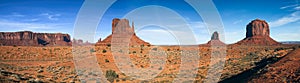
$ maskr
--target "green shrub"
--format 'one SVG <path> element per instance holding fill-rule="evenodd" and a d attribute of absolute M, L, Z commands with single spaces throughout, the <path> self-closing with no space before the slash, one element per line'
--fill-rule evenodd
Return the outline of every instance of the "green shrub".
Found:
<path fill-rule="evenodd" d="M 44 78 L 46 76 L 41 75 L 37 75 L 37 78 Z"/>
<path fill-rule="evenodd" d="M 246 61 L 250 61 L 254 60 L 258 58 L 258 55 L 255 53 L 251 52 L 245 56 L 242 60 Z"/>
<path fill-rule="evenodd" d="M 107 59 L 105 59 L 105 62 L 108 63 L 110 61 Z"/>
<path fill-rule="evenodd" d="M 54 51 L 59 50 L 61 49 L 59 48 L 54 48 Z"/>
<path fill-rule="evenodd" d="M 157 48 L 153 48 L 152 50 L 157 51 Z"/>
<path fill-rule="evenodd" d="M 96 52 L 94 48 L 91 48 L 90 51 L 91 53 Z"/>
<path fill-rule="evenodd" d="M 162 70 L 162 67 L 161 67 L 157 70 Z"/>
<path fill-rule="evenodd" d="M 167 51 L 170 51 L 170 48 L 168 48 Z"/>
<path fill-rule="evenodd" d="M 205 66 L 201 66 L 201 67 L 198 68 L 200 69 L 206 69 L 206 67 Z"/>
<path fill-rule="evenodd" d="M 111 45 L 112 44 L 107 44 L 107 47 L 110 47 Z"/>
<path fill-rule="evenodd" d="M 121 54 L 123 52 L 121 48 L 119 51 Z"/>
<path fill-rule="evenodd" d="M 107 52 L 104 48 L 102 51 L 102 53 L 106 53 Z"/>
<path fill-rule="evenodd" d="M 111 70 L 107 70 L 106 73 L 105 77 L 106 77 L 108 81 L 112 82 L 117 78 L 119 77 L 117 73 L 115 71 Z"/>
<path fill-rule="evenodd" d="M 277 48 L 273 51 L 277 52 L 276 51 L 284 50 L 284 48 L 280 47 L 281 48 Z"/>
<path fill-rule="evenodd" d="M 297 46 L 295 46 L 291 48 L 294 50 L 300 48 Z"/>

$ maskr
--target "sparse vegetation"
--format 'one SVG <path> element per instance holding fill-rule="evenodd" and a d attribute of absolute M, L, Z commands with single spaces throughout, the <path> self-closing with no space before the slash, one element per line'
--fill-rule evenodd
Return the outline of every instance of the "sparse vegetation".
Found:
<path fill-rule="evenodd" d="M 102 51 L 102 53 L 106 53 L 107 52 L 104 48 Z"/>
<path fill-rule="evenodd" d="M 107 59 L 105 59 L 105 62 L 107 63 L 111 62 Z"/>
<path fill-rule="evenodd" d="M 111 47 L 111 44 L 107 44 L 107 47 Z"/>
<path fill-rule="evenodd" d="M 157 48 L 153 48 L 152 50 L 157 51 Z"/>
<path fill-rule="evenodd" d="M 61 49 L 59 48 L 54 48 L 54 51 L 59 50 Z"/>
<path fill-rule="evenodd" d="M 90 51 L 91 53 L 96 52 L 94 48 L 91 48 Z"/>
<path fill-rule="evenodd" d="M 281 48 L 277 48 L 273 51 L 276 52 L 282 50 L 284 50 L 284 48 L 280 47 Z"/>
<path fill-rule="evenodd" d="M 158 70 L 162 70 L 162 67 L 159 67 Z"/>
<path fill-rule="evenodd" d="M 1 53 L 1 60 L 23 59 L 23 58 L 34 61 L 34 60 L 47 61 L 51 60 L 56 61 L 54 65 L 39 66 L 45 62 L 36 62 L 40 64 L 36 67 L 34 66 L 25 68 L 7 67 L 3 65 L 0 65 L 0 68 L 2 68 L 19 72 L 20 71 L 28 71 L 32 70 L 35 72 L 33 74 L 31 73 L 25 75 L 30 75 L 33 79 L 37 78 L 37 74 L 45 76 L 39 76 L 41 81 L 45 82 L 49 82 L 48 79 L 58 82 L 71 80 L 70 82 L 74 81 L 75 83 L 82 81 L 77 77 L 87 74 L 93 76 L 97 76 L 97 73 L 92 73 L 86 70 L 84 71 L 76 71 L 82 73 L 76 73 L 74 69 L 73 63 L 68 61 L 73 59 L 72 53 L 72 49 L 67 47 L 34 47 L 34 48 L 19 46 L 15 48 L 11 46 L 9 47 L 0 47 L 5 49 L 0 49 Z M 221 79 L 228 78 L 232 76 L 248 70 L 256 66 L 255 62 L 257 62 L 263 58 L 267 56 L 271 56 L 280 57 L 284 54 L 289 52 L 287 48 L 291 49 L 293 47 L 281 47 L 286 50 L 283 50 L 279 47 L 267 48 L 263 47 L 228 47 L 232 49 L 227 49 L 227 57 L 230 59 L 227 59 Z M 147 82 L 161 82 L 165 80 L 173 81 L 171 79 L 175 77 L 180 67 L 181 59 L 181 50 L 184 50 L 177 47 L 159 47 L 164 50 L 169 52 L 167 52 L 167 58 L 165 67 L 154 67 L 149 60 L 149 56 L 149 51 L 161 51 L 158 48 L 144 47 L 142 49 L 137 45 L 127 51 L 121 50 L 114 50 L 120 52 L 126 52 L 131 53 L 130 57 L 134 65 L 129 65 L 126 67 L 150 68 L 148 67 L 154 68 L 157 70 L 164 70 L 152 81 Z M 118 70 L 115 69 L 115 64 L 111 62 L 114 60 L 108 47 L 105 45 L 101 47 L 96 47 L 93 49 L 90 47 L 83 47 L 85 50 L 74 51 L 83 54 L 89 54 L 94 51 L 97 56 L 97 64 L 104 70 L 104 74 L 106 77 L 106 69 L 109 78 L 110 82 L 141 82 L 126 76 L 125 74 L 117 74 Z M 198 70 L 196 80 L 201 83 L 206 76 L 205 74 L 210 64 L 209 64 L 212 53 L 221 54 L 221 51 L 210 52 L 213 51 L 207 47 L 199 47 L 200 53 L 201 59 L 198 66 L 193 66 Z M 213 64 L 220 64 L 215 62 L 211 64 L 214 69 L 219 67 Z M 274 50 L 277 48 L 281 51 L 275 52 L 279 54 L 275 54 Z M 61 78 L 55 75 L 61 75 L 66 77 Z M 43 72 L 39 72 L 38 69 L 43 69 Z M 190 52 L 196 49 L 188 49 Z M 68 66 L 65 66 L 66 62 L 69 62 Z M 279 58 L 274 58 L 274 60 L 277 59 L 279 60 Z M 60 68 L 64 66 L 66 68 Z M 60 48 L 59 50 L 56 48 Z M 79 75 L 76 77 L 77 74 Z"/>
<path fill-rule="evenodd" d="M 258 56 L 255 52 L 251 52 L 245 56 L 242 60 L 245 61 L 251 61 L 258 58 Z"/>
<path fill-rule="evenodd" d="M 167 51 L 170 51 L 172 49 L 168 48 Z"/>
<path fill-rule="evenodd" d="M 106 77 L 108 81 L 112 82 L 119 77 L 117 73 L 115 71 L 111 70 L 107 70 L 106 73 L 105 77 Z"/>

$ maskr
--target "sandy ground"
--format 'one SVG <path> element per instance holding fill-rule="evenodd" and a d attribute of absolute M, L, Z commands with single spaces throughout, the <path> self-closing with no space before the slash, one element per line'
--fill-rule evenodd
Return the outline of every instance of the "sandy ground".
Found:
<path fill-rule="evenodd" d="M 269 67 L 279 71 L 284 69 L 282 68 L 294 69 L 292 72 L 284 73 L 288 76 L 298 76 L 290 79 L 299 81 L 299 59 L 299 50 L 293 51 L 297 46 L 271 46 L 240 46 L 230 45 L 225 47 L 214 47 L 214 48 L 203 46 L 189 46 L 185 47 L 173 46 L 130 46 L 129 50 L 114 50 L 114 56 L 120 56 L 121 59 L 124 56 L 129 58 L 132 64 L 127 64 L 120 69 L 116 64 L 116 60 L 112 54 L 111 46 L 99 46 L 95 47 L 91 46 L 85 47 L 77 47 L 81 49 L 75 49 L 71 47 L 25 47 L 19 46 L 15 47 L 11 46 L 0 46 L 0 67 L 1 71 L 0 76 L 0 82 L 65 82 L 76 83 L 78 82 L 101 81 L 96 78 L 102 77 L 106 77 L 109 82 L 162 82 L 162 83 L 175 81 L 179 79 L 185 82 L 194 82 L 192 81 L 201 82 L 211 80 L 216 81 L 220 81 L 231 78 L 236 75 L 256 67 L 256 63 L 257 63 L 265 59 L 277 57 L 285 57 L 277 63 L 270 65 Z M 139 70 L 143 73 L 135 75 L 132 75 L 122 71 L 125 69 L 133 69 L 131 68 L 142 69 L 151 69 L 149 70 Z M 165 60 L 163 65 L 152 62 L 152 58 L 160 60 Z M 199 56 L 197 59 L 190 58 L 186 62 L 181 59 L 185 57 L 190 57 L 193 55 Z M 284 78 L 277 78 L 277 76 L 267 75 L 269 72 L 265 74 L 267 78 L 273 77 L 278 80 L 282 80 Z M 150 76 L 147 80 L 140 80 L 142 74 Z M 257 79 L 253 79 L 253 81 L 263 82 L 258 77 Z M 217 79 L 210 76 L 211 75 L 220 75 Z M 286 62 L 282 61 L 283 59 L 290 57 Z M 217 58 L 211 55 L 213 54 L 218 57 L 225 57 L 223 58 Z M 282 76 L 283 74 L 275 73 L 275 75 Z M 153 56 L 156 55 L 165 55 L 165 58 L 161 56 Z M 154 54 L 156 53 L 160 53 L 162 50 L 163 54 Z M 183 76 L 189 76 L 194 78 L 185 77 Z M 281 64 L 287 65 L 281 67 Z M 291 78 L 285 78 L 287 81 Z M 296 66 L 288 66 L 290 65 L 298 65 Z M 260 77 L 264 77 L 263 73 Z M 193 74 L 189 72 L 194 71 Z M 76 55 L 72 54 L 76 52 Z"/>

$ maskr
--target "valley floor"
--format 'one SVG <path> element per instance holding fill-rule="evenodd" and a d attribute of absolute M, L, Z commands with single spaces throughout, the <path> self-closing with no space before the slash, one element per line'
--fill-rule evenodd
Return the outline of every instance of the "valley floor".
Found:
<path fill-rule="evenodd" d="M 178 76 L 179 72 L 185 72 L 180 75 L 192 75 L 196 78 L 190 79 L 184 82 L 202 82 L 210 80 L 224 82 L 250 70 L 256 69 L 258 71 L 242 79 L 238 79 L 233 81 L 246 80 L 249 82 L 279 82 L 283 80 L 290 82 L 299 82 L 300 57 L 298 56 L 300 52 L 297 46 L 241 46 L 229 45 L 225 47 L 192 46 L 188 47 L 170 46 L 130 46 L 129 50 L 113 50 L 122 55 L 130 58 L 132 65 L 127 65 L 122 68 L 125 69 L 135 68 L 144 69 L 151 69 L 157 71 L 162 71 L 153 78 L 148 80 L 141 80 L 125 74 L 117 65 L 110 46 L 81 46 L 75 49 L 71 47 L 37 47 L 15 46 L 1 46 L 0 49 L 0 82 L 67 82 L 74 83 L 95 80 L 97 79 L 83 79 L 85 78 L 105 76 L 109 82 L 145 82 L 166 83 L 174 81 Z M 156 53 L 161 51 L 165 52 L 166 58 L 164 66 L 160 67 L 150 64 L 154 64 L 151 58 L 164 59 L 160 57 L 154 57 L 152 52 Z M 182 56 L 188 56 L 196 53 L 199 57 L 195 65 L 184 64 L 189 66 L 182 68 Z M 221 56 L 224 55 L 224 63 L 221 58 L 213 58 L 211 55 Z M 216 75 L 220 75 L 219 79 L 208 77 L 208 75 Z M 195 73 L 187 73 L 192 69 L 196 71 Z M 270 60 L 275 62 L 273 63 L 264 63 Z M 97 69 L 99 68 L 102 73 L 92 69 Z M 209 69 L 218 69 L 218 71 L 212 71 Z M 146 71 L 143 73 L 150 73 Z M 185 79 L 184 77 L 178 79 Z M 88 63 L 94 61 L 94 63 Z M 192 63 L 191 61 L 186 63 Z"/>

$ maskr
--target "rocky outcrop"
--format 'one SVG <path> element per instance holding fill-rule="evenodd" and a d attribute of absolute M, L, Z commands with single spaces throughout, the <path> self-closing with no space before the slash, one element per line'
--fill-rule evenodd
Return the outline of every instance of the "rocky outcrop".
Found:
<path fill-rule="evenodd" d="M 70 36 L 68 34 L 56 33 L 34 33 L 30 31 L 22 31 L 18 32 L 0 32 L 0 45 L 9 46 L 14 46 L 12 45 L 19 46 L 69 46 L 71 45 Z"/>
<path fill-rule="evenodd" d="M 138 37 L 136 35 L 134 29 L 134 25 L 132 22 L 132 28 L 129 24 L 129 21 L 126 19 L 121 19 L 115 18 L 114 20 L 113 18 L 112 25 L 112 34 L 108 36 L 108 37 L 103 40 L 100 39 L 96 44 L 97 45 L 107 45 L 113 43 L 117 44 L 121 44 L 138 45 L 150 45 L 150 43 L 144 41 Z"/>
<path fill-rule="evenodd" d="M 219 36 L 218 32 L 215 31 L 212 35 L 211 40 L 219 40 Z"/>
<path fill-rule="evenodd" d="M 241 45 L 279 45 L 280 43 L 274 40 L 270 37 L 270 32 L 268 23 L 266 21 L 258 19 L 256 19 L 252 21 L 247 25 L 246 30 L 247 30 L 246 33 L 246 38 L 245 38 L 242 40 L 236 43 L 236 44 Z"/>
<path fill-rule="evenodd" d="M 214 45 L 218 45 L 216 46 L 222 45 L 226 45 L 226 44 L 219 40 L 219 36 L 218 32 L 214 32 L 212 35 L 211 40 L 205 45 L 210 45 L 208 46 Z"/>

